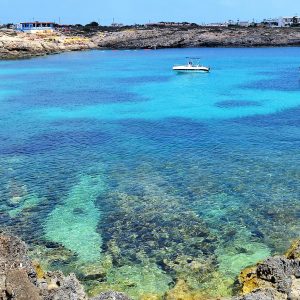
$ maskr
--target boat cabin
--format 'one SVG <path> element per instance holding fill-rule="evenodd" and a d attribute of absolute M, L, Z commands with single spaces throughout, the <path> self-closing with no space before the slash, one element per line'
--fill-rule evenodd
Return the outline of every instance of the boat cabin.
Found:
<path fill-rule="evenodd" d="M 55 29 L 55 23 L 53 22 L 40 22 L 36 21 L 34 22 L 22 22 L 17 25 L 17 30 L 29 33 L 48 32 L 53 32 Z"/>

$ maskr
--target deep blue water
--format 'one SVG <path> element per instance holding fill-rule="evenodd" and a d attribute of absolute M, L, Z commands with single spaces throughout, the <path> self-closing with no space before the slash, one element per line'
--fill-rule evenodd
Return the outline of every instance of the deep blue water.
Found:
<path fill-rule="evenodd" d="M 32 255 L 41 259 L 44 268 L 51 269 L 75 270 L 84 281 L 90 293 L 111 288 L 124 291 L 136 298 L 150 294 L 162 295 L 183 277 L 190 290 L 211 295 L 230 295 L 235 278 L 241 269 L 275 253 L 282 253 L 293 239 L 299 237 L 300 221 L 300 166 L 300 48 L 273 48 L 269 49 L 180 49 L 149 51 L 96 51 L 64 54 L 28 60 L 0 62 L 0 172 L 1 226 L 23 237 L 32 246 Z M 213 70 L 208 74 L 174 74 L 171 65 L 183 62 L 186 56 L 200 56 Z M 100 273 L 107 275 L 100 280 L 96 275 Z"/>

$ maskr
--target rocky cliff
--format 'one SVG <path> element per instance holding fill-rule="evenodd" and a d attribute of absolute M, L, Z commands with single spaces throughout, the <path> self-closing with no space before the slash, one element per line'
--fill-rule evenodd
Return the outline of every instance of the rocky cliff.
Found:
<path fill-rule="evenodd" d="M 300 29 L 296 28 L 275 28 L 251 27 L 247 28 L 231 27 L 226 28 L 210 27 L 191 27 L 139 28 L 131 28 L 111 30 L 106 30 L 101 27 L 91 32 L 85 32 L 76 30 L 72 30 L 67 33 L 63 32 L 57 32 L 53 34 L 43 35 L 19 33 L 12 30 L 0 30 L 0 59 L 5 59 L 24 58 L 70 51 L 77 51 L 91 49 L 140 49 L 145 48 L 150 49 L 192 47 L 238 47 L 291 46 L 300 46 Z"/>

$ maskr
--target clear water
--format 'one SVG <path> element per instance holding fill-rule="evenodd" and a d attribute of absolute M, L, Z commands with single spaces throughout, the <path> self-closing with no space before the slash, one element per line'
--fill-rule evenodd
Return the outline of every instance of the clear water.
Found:
<path fill-rule="evenodd" d="M 194 295 L 225 296 L 234 293 L 234 282 L 240 270 L 270 255 L 283 252 L 293 238 L 299 237 L 300 196 L 300 81 L 300 48 L 273 49 L 181 49 L 150 51 L 96 51 L 64 54 L 28 60 L 0 62 L 0 172 L 1 226 L 23 237 L 31 245 L 31 255 L 40 260 L 45 269 L 62 269 L 66 272 L 75 271 L 91 295 L 109 289 L 124 291 L 134 298 L 160 297 L 174 288 Z M 186 56 L 200 56 L 212 69 L 211 74 L 174 74 L 171 69 L 172 64 L 184 62 Z"/>

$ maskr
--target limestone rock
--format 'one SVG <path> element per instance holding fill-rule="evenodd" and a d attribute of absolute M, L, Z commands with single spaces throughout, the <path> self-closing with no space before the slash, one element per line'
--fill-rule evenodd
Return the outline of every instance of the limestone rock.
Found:
<path fill-rule="evenodd" d="M 245 269 L 241 274 L 239 278 L 240 282 L 242 285 L 242 292 L 246 294 L 243 298 L 239 298 L 239 300 L 266 299 L 283 299 L 296 300 L 300 299 L 300 261 L 297 259 L 289 259 L 284 256 L 276 256 L 267 259 L 261 263 L 254 267 Z"/>
<path fill-rule="evenodd" d="M 24 269 L 12 269 L 7 272 L 6 277 L 6 285 L 5 289 L 6 297 L 4 295 L 3 299 L 7 299 L 12 300 L 10 299 L 21 300 L 41 300 L 41 297 L 40 297 L 38 288 L 29 281 L 28 276 L 28 275 Z"/>
<path fill-rule="evenodd" d="M 92 300 L 129 300 L 131 299 L 124 294 L 119 292 L 109 291 L 108 292 L 104 292 L 99 295 L 98 296 L 91 299 Z"/>
<path fill-rule="evenodd" d="M 86 300 L 88 299 L 81 284 L 76 278 L 75 274 L 71 274 L 65 277 L 61 272 L 48 272 L 46 276 L 46 280 L 48 284 L 46 289 L 44 289 L 44 300 Z"/>
<path fill-rule="evenodd" d="M 15 237 L 3 235 L 0 235 L 0 300 L 25 300 L 29 299 L 36 300 L 40 300 L 39 291 L 35 285 L 36 283 L 36 274 L 27 255 L 27 249 L 25 243 Z"/>
<path fill-rule="evenodd" d="M 283 294 L 273 289 L 258 289 L 253 292 L 249 294 L 235 299 L 236 300 L 286 300 L 288 299 L 286 294 Z"/>
<path fill-rule="evenodd" d="M 74 274 L 64 276 L 62 272 L 49 272 L 45 273 L 38 264 L 35 263 L 35 268 L 27 256 L 27 248 L 24 242 L 17 238 L 12 236 L 2 234 L 0 237 L 0 299 L 3 300 L 86 300 L 88 299 L 81 284 L 79 282 Z"/>
<path fill-rule="evenodd" d="M 300 31 L 296 28 L 265 28 L 261 27 L 237 28 L 231 27 L 217 28 L 189 26 L 185 27 L 180 26 L 176 26 L 160 28 L 154 27 L 144 28 L 118 29 L 107 31 L 103 29 L 99 28 L 91 32 L 78 31 L 74 28 L 67 34 L 64 32 L 56 32 L 51 36 L 46 36 L 16 32 L 12 30 L 0 30 L 0 59 L 7 59 L 26 58 L 69 51 L 77 51 L 89 49 L 141 49 L 145 48 L 152 49 L 160 48 L 205 47 L 252 47 L 275 46 L 300 46 Z"/>
<path fill-rule="evenodd" d="M 296 260 L 293 259 L 289 260 L 283 256 L 281 257 L 276 257 L 270 258 L 263 262 L 263 263 L 258 265 L 257 272 L 258 277 L 264 280 L 271 282 L 275 287 L 278 291 L 282 292 L 289 293 L 291 289 L 292 281 L 293 276 L 298 276 L 300 272 L 300 262 L 297 258 Z"/>

